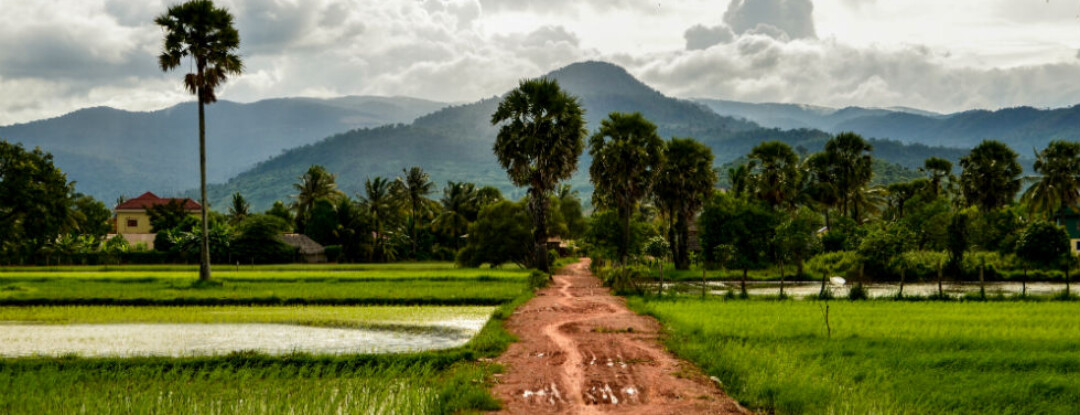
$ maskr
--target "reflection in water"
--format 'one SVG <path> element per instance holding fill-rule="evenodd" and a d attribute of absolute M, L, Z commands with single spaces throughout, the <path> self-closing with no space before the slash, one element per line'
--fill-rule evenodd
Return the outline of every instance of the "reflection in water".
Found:
<path fill-rule="evenodd" d="M 802 282 L 785 282 L 784 293 L 793 297 L 804 297 L 819 294 L 821 287 L 821 282 Z M 1019 295 L 1022 290 L 1022 284 L 1014 282 L 987 282 L 986 287 L 987 296 L 1006 295 Z M 942 287 L 945 294 L 960 298 L 966 293 L 979 293 L 979 286 L 978 282 L 943 282 Z M 1028 282 L 1027 287 L 1027 295 L 1050 295 L 1064 292 L 1065 283 Z M 938 286 L 936 282 L 905 283 L 904 294 L 915 296 L 929 296 L 938 294 Z M 893 297 L 899 290 L 899 285 L 895 283 L 870 283 L 864 285 L 870 297 Z M 751 295 L 779 295 L 779 282 L 747 282 L 747 292 Z M 722 295 L 729 291 L 739 292 L 740 284 L 736 281 L 727 281 L 723 282 L 708 282 L 709 292 L 715 295 Z M 852 284 L 849 280 L 845 285 L 826 285 L 836 297 L 847 296 Z M 686 283 L 688 289 L 693 290 L 694 284 Z"/>

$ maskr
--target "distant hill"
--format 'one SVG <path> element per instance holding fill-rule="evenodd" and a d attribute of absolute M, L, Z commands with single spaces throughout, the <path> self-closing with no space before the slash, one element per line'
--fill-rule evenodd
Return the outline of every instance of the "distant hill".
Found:
<path fill-rule="evenodd" d="M 768 127 L 787 129 L 811 128 L 833 133 L 851 131 L 870 137 L 896 140 L 907 143 L 919 143 L 969 149 L 985 139 L 997 139 L 1009 144 L 1024 157 L 1031 158 L 1031 148 L 1040 149 L 1053 139 L 1080 140 L 1080 106 L 1055 109 L 1037 109 L 1029 107 L 1008 108 L 995 111 L 975 110 L 951 114 L 942 114 L 902 107 L 884 108 L 869 108 L 851 107 L 840 109 L 807 105 L 766 103 L 759 104 L 710 99 L 694 99 L 719 114 L 740 118 Z"/>
<path fill-rule="evenodd" d="M 429 172 L 440 188 L 449 180 L 465 181 L 498 186 L 511 197 L 520 197 L 524 191 L 512 187 L 491 151 L 497 130 L 490 123 L 490 118 L 499 102 L 497 96 L 470 104 L 448 107 L 419 118 L 413 124 L 358 129 L 335 135 L 317 143 L 290 150 L 243 173 L 223 184 L 212 186 L 211 199 L 222 207 L 233 192 L 241 192 L 259 209 L 264 209 L 275 200 L 287 201 L 299 176 L 312 164 L 320 164 L 337 175 L 339 187 L 352 196 L 361 192 L 364 180 L 375 176 L 396 177 L 405 168 L 417 165 Z M 570 65 L 546 75 L 558 80 L 563 88 L 581 99 L 591 133 L 611 111 L 639 112 L 658 125 L 661 136 L 695 137 L 710 146 L 716 155 L 718 166 L 745 154 L 755 145 L 765 140 L 781 140 L 807 151 L 819 151 L 830 135 L 819 130 L 793 130 L 765 129 L 752 122 L 720 115 L 698 103 L 666 97 L 634 78 L 619 66 L 600 62 L 584 62 Z M 965 150 L 906 145 L 891 141 L 874 141 L 876 154 L 889 162 L 882 165 L 893 170 L 918 166 L 931 154 L 957 159 Z M 589 160 L 586 153 L 579 162 L 578 172 L 570 182 L 588 200 L 591 190 L 587 174 Z"/>
<path fill-rule="evenodd" d="M 21 143 L 30 148 L 38 146 L 54 155 L 57 166 L 67 173 L 69 180 L 75 180 L 79 191 L 93 195 L 109 204 L 119 195 L 135 196 L 149 190 L 164 195 L 173 195 L 198 186 L 197 111 L 193 102 L 151 112 L 133 112 L 104 107 L 83 109 L 59 117 L 22 124 L 0 127 L 0 139 Z M 447 104 L 410 98 L 353 96 L 331 99 L 296 98 L 271 99 L 248 104 L 222 101 L 207 107 L 208 181 L 222 182 L 285 150 L 315 142 L 335 133 L 356 128 L 411 122 L 417 117 L 442 108 Z"/>

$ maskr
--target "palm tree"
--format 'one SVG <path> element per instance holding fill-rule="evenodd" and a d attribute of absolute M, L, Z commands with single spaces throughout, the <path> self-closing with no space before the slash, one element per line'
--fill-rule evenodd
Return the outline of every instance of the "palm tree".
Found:
<path fill-rule="evenodd" d="M 493 149 L 502 167 L 507 170 L 511 182 L 517 186 L 528 186 L 529 210 L 534 222 L 534 266 L 544 272 L 550 271 L 547 259 L 547 223 L 548 195 L 553 192 L 559 182 L 569 178 L 577 168 L 577 160 L 584 147 L 585 126 L 584 113 L 577 99 L 563 92 L 555 80 L 544 78 L 521 81 L 518 88 L 508 93 L 500 103 L 491 120 L 492 125 L 501 125 Z"/>
<path fill-rule="evenodd" d="M 924 166 L 921 170 L 928 174 L 933 195 L 937 196 L 941 193 L 943 185 L 946 180 L 951 183 L 954 178 L 952 172 L 953 165 L 950 161 L 937 157 L 929 157 L 924 162 Z"/>
<path fill-rule="evenodd" d="M 232 206 L 229 207 L 228 214 L 233 224 L 243 221 L 250 213 L 250 205 L 241 194 L 240 192 L 235 192 L 232 198 Z"/>
<path fill-rule="evenodd" d="M 845 215 L 851 213 L 854 219 L 858 214 L 857 206 L 853 203 L 859 192 L 866 188 L 873 175 L 871 150 L 874 148 L 860 136 L 854 133 L 846 132 L 839 134 L 828 141 L 825 147 L 825 152 L 832 180 L 836 188 L 840 201 L 841 212 Z"/>
<path fill-rule="evenodd" d="M 209 209 L 206 193 L 205 105 L 216 102 L 215 89 L 227 80 L 229 75 L 239 75 L 244 68 L 239 56 L 233 52 L 239 45 L 239 33 L 233 26 L 233 17 L 226 9 L 218 8 L 209 0 L 192 0 L 185 3 L 169 7 L 165 13 L 155 18 L 155 23 L 162 27 L 165 33 L 163 51 L 158 60 L 161 69 L 166 72 L 180 66 L 184 57 L 190 57 L 194 72 L 185 75 L 184 82 L 186 89 L 197 97 L 199 128 L 201 211 L 202 231 L 199 280 L 210 280 L 210 254 L 207 215 Z"/>
<path fill-rule="evenodd" d="M 658 174 L 653 192 L 657 205 L 669 220 L 669 243 L 671 247 L 676 269 L 682 270 L 689 269 L 689 223 L 693 220 L 714 188 L 717 178 L 716 173 L 712 167 L 714 157 L 710 148 L 690 138 L 672 138 L 667 144 L 665 150 L 666 162 Z"/>
<path fill-rule="evenodd" d="M 833 164 L 826 152 L 814 153 L 803 162 L 803 171 L 807 178 L 804 190 L 808 198 L 819 206 L 825 218 L 825 227 L 831 228 L 830 210 L 836 207 L 841 202 L 840 192 L 836 184 L 832 169 Z"/>
<path fill-rule="evenodd" d="M 755 185 L 754 193 L 759 199 L 768 203 L 775 209 L 783 207 L 787 208 L 795 198 L 800 188 L 799 158 L 789 145 L 778 141 L 768 141 L 754 147 L 749 155 L 750 160 L 749 169 L 753 178 L 751 182 Z"/>
<path fill-rule="evenodd" d="M 321 165 L 311 165 L 304 175 L 297 177 L 298 183 L 293 184 L 294 189 L 299 193 L 293 196 L 296 200 L 293 205 L 297 213 L 295 219 L 297 232 L 303 233 L 311 209 L 318 200 L 323 199 L 334 201 L 345 194 L 337 188 L 335 175 L 330 173 Z"/>
<path fill-rule="evenodd" d="M 362 207 L 373 221 L 374 241 L 374 257 L 378 260 L 389 260 L 392 255 L 386 248 L 383 240 L 385 234 L 383 229 L 387 224 L 392 223 L 396 220 L 398 207 L 392 188 L 392 182 L 381 177 L 365 180 L 365 195 L 360 197 Z"/>
<path fill-rule="evenodd" d="M 1021 186 L 1020 176 L 1022 169 L 1017 160 L 1017 155 L 1013 150 L 1003 143 L 995 140 L 985 140 L 967 155 L 961 158 L 960 164 L 963 169 L 960 178 L 961 189 L 964 197 L 968 204 L 978 206 L 982 211 L 987 212 L 1000 208 L 1014 199 Z"/>
<path fill-rule="evenodd" d="M 1024 194 L 1022 198 L 1026 201 L 1033 212 L 1045 213 L 1045 218 L 1050 219 L 1059 209 L 1066 208 L 1076 210 L 1080 197 L 1080 143 L 1054 140 L 1043 151 L 1037 154 L 1034 166 L 1035 171 L 1041 175 L 1037 180 Z"/>
<path fill-rule="evenodd" d="M 746 164 L 740 164 L 736 166 L 728 168 L 727 174 L 732 187 L 731 188 L 732 194 L 736 197 L 741 197 L 746 192 L 750 185 L 750 172 Z"/>
<path fill-rule="evenodd" d="M 445 189 L 441 202 L 443 208 L 435 219 L 434 224 L 437 229 L 450 235 L 453 240 L 453 248 L 458 249 L 460 239 L 467 231 L 469 224 L 476 220 L 478 212 L 478 195 L 474 184 L 450 181 Z"/>
<path fill-rule="evenodd" d="M 662 167 L 664 159 L 663 148 L 664 142 L 656 132 L 657 126 L 646 119 L 639 113 L 627 114 L 613 112 L 604 120 L 597 132 L 589 138 L 589 153 L 593 160 L 589 170 L 591 180 L 595 187 L 593 199 L 595 205 L 615 208 L 619 218 L 622 230 L 622 240 L 618 247 L 618 255 L 621 263 L 625 264 L 628 258 L 630 235 L 630 220 L 637 203 L 650 192 L 656 176 Z"/>
<path fill-rule="evenodd" d="M 408 229 L 412 250 L 412 255 L 416 256 L 418 248 L 418 236 L 416 231 L 418 223 L 421 219 L 425 215 L 431 210 L 433 201 L 427 197 L 435 189 L 435 183 L 431 181 L 430 175 L 417 165 L 407 170 L 402 170 L 404 177 L 397 177 L 394 189 L 399 193 L 398 198 L 407 202 L 409 210 Z"/>

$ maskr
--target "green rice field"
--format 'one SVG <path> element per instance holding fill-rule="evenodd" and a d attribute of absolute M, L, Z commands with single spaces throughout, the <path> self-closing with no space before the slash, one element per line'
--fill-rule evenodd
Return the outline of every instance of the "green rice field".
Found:
<path fill-rule="evenodd" d="M 954 302 L 828 301 L 831 338 L 824 323 L 825 301 L 798 301 L 648 300 L 638 297 L 629 299 L 632 309 L 657 317 L 671 333 L 667 343 L 673 352 L 695 363 L 721 381 L 725 390 L 744 405 L 760 411 L 790 414 L 1076 414 L 1080 407 L 1080 306 L 1073 302 Z"/>

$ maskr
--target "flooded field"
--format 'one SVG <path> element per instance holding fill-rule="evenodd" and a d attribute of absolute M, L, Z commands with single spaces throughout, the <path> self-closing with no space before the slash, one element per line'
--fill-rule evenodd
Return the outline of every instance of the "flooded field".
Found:
<path fill-rule="evenodd" d="M 413 352 L 451 348 L 463 345 L 482 327 L 487 320 L 455 321 L 448 325 L 414 330 L 384 330 L 380 329 L 319 327 L 285 324 L 74 324 L 67 325 L 27 324 L 0 324 L 0 357 L 21 357 L 37 355 L 54 356 L 73 354 L 86 357 L 167 356 L 171 357 L 227 354 L 236 351 L 256 351 L 269 354 L 285 354 L 295 352 L 323 354 L 381 353 Z"/>
<path fill-rule="evenodd" d="M 821 282 L 785 282 L 784 291 L 786 295 L 794 297 L 805 297 L 818 294 L 821 289 Z M 1014 282 L 989 282 L 985 284 L 987 296 L 1006 295 L 1019 295 L 1022 291 L 1022 284 Z M 962 296 L 966 293 L 978 293 L 980 288 L 978 282 L 943 282 L 942 287 L 945 294 L 957 297 Z M 1051 295 L 1064 291 L 1065 283 L 1029 282 L 1027 286 L 1027 295 Z M 904 295 L 923 296 L 937 295 L 938 287 L 936 282 L 905 283 Z M 870 297 L 885 297 L 894 296 L 899 290 L 899 285 L 895 283 L 869 283 L 864 286 Z M 747 294 L 759 296 L 779 294 L 779 282 L 747 282 Z M 740 286 L 738 281 L 708 282 L 709 292 L 714 295 L 723 295 L 730 291 L 739 292 Z M 827 284 L 827 288 L 836 296 L 846 296 L 853 285 L 849 282 L 845 284 Z M 700 284 L 683 283 L 687 290 L 700 289 Z"/>

